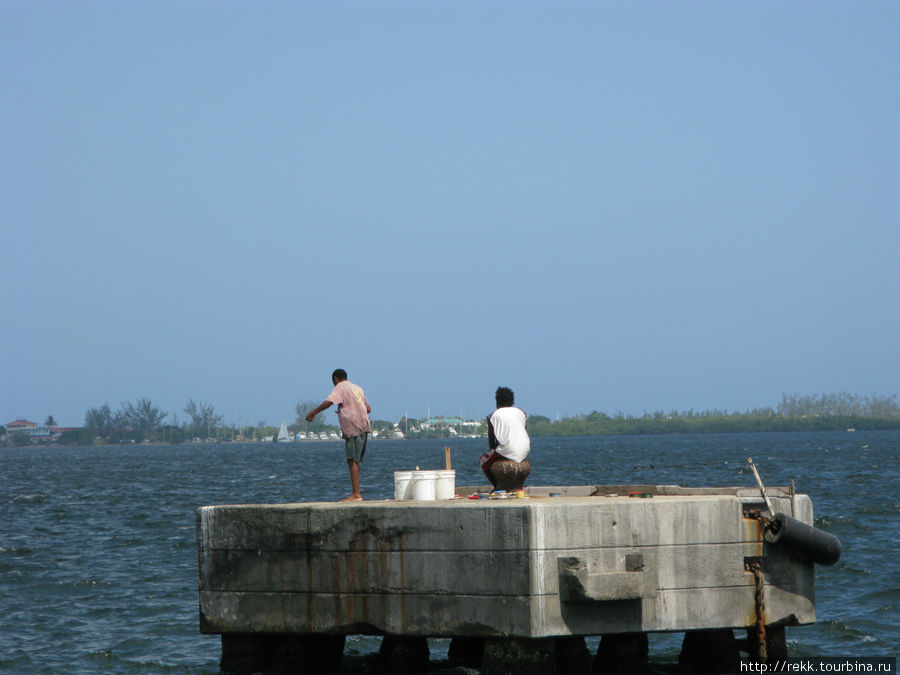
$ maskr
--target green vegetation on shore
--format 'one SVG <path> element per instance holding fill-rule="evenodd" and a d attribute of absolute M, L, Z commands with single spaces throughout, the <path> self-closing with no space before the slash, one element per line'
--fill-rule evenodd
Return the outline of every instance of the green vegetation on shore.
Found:
<path fill-rule="evenodd" d="M 785 394 L 777 407 L 738 412 L 720 411 L 648 412 L 638 416 L 617 413 L 611 416 L 599 411 L 555 420 L 532 412 L 528 419 L 529 433 L 533 436 L 629 435 L 648 434 L 815 431 L 900 429 L 900 406 L 896 395 L 861 397 L 846 393 L 816 395 Z M 211 404 L 189 400 L 184 409 L 187 418 L 180 424 L 176 415 L 170 425 L 162 422 L 168 416 L 148 399 L 139 399 L 133 403 L 124 403 L 119 411 L 113 412 L 107 404 L 86 411 L 84 427 L 64 432 L 56 442 L 66 445 L 82 445 L 147 441 L 169 443 L 179 443 L 189 441 L 261 441 L 274 439 L 278 428 L 261 421 L 254 426 L 224 425 Z M 395 433 L 411 438 L 449 438 L 466 434 L 487 434 L 484 420 L 456 426 L 450 423 L 422 425 L 420 420 L 402 418 L 398 423 L 373 419 L 372 426 L 383 437 L 392 437 Z M 305 422 L 305 413 L 316 405 L 310 401 L 301 401 L 296 404 L 296 420 L 288 427 L 291 432 L 337 432 L 337 426 L 326 424 L 319 414 L 312 423 Z M 10 433 L 7 439 L 4 428 L 0 427 L 0 442 L 10 445 L 29 445 L 35 440 L 23 432 Z"/>
<path fill-rule="evenodd" d="M 662 412 L 644 413 L 641 417 L 618 414 L 612 417 L 604 413 L 595 411 L 589 414 L 554 421 L 540 415 L 530 416 L 528 423 L 529 433 L 533 436 L 563 436 L 629 434 L 706 433 L 812 431 L 900 429 L 900 408 L 896 396 L 884 397 L 876 395 L 865 397 L 841 393 L 810 396 L 796 394 L 784 396 L 777 408 L 765 408 L 742 412 L 712 411 Z"/>
<path fill-rule="evenodd" d="M 722 413 L 684 414 L 672 413 L 661 416 L 657 413 L 640 417 L 609 417 L 602 413 L 594 412 L 588 415 L 562 419 L 554 422 L 543 416 L 536 416 L 529 419 L 528 428 L 531 436 L 629 435 L 683 433 L 787 432 L 800 431 L 875 430 L 900 429 L 900 417 L 832 416 L 786 417 L 777 415 L 767 416 L 758 416 L 748 413 Z"/>

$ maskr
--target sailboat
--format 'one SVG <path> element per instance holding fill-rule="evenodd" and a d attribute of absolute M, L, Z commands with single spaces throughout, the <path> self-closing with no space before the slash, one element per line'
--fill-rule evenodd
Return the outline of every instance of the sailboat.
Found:
<path fill-rule="evenodd" d="M 290 439 L 284 418 L 281 423 L 281 426 L 276 440 L 280 443 L 290 442 Z"/>

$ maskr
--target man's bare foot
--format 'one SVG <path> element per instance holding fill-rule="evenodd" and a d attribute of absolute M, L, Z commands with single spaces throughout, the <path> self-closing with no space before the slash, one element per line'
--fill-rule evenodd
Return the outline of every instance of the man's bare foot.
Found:
<path fill-rule="evenodd" d="M 360 495 L 354 495 L 352 494 L 348 496 L 339 500 L 341 502 L 346 502 L 363 501 L 363 497 Z"/>

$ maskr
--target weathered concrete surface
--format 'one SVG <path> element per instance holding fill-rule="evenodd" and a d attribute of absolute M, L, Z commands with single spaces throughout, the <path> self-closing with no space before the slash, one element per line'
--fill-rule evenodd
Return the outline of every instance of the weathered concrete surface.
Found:
<path fill-rule="evenodd" d="M 209 506 L 198 509 L 201 631 L 208 633 L 390 634 L 412 636 L 546 637 L 750 627 L 756 623 L 754 576 L 745 569 L 745 562 L 760 561 L 764 567 L 765 624 L 802 624 L 815 622 L 813 566 L 763 542 L 759 521 L 746 517 L 746 509 L 763 507 L 758 491 L 748 488 L 679 488 L 675 486 L 530 488 L 530 499 L 339 503 Z M 776 510 L 810 524 L 813 508 L 808 497 L 772 487 L 768 489 Z M 629 490 L 654 495 L 648 498 L 627 497 Z M 544 497 L 558 491 L 563 497 Z"/>

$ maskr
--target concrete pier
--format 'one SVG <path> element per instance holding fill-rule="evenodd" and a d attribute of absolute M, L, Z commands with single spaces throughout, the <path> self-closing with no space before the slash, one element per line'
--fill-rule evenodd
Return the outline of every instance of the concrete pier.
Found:
<path fill-rule="evenodd" d="M 432 637 L 460 638 L 456 651 L 481 660 L 488 673 L 493 662 L 538 646 L 543 658 L 582 658 L 566 647 L 584 636 L 604 635 L 608 645 L 636 645 L 633 638 L 660 631 L 694 632 L 693 646 L 729 630 L 807 624 L 815 621 L 813 564 L 766 541 L 756 512 L 766 508 L 756 488 L 684 488 L 676 486 L 566 486 L 528 488 L 525 499 L 469 499 L 464 497 L 489 488 L 460 488 L 463 499 L 434 502 L 392 501 L 205 506 L 197 510 L 201 632 L 223 635 L 223 650 L 249 636 L 334 636 L 369 634 L 401 639 Z M 811 524 L 813 506 L 807 495 L 793 495 L 785 488 L 767 489 L 775 510 Z"/>

